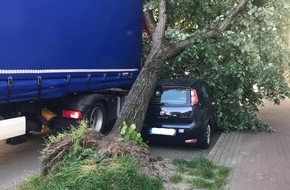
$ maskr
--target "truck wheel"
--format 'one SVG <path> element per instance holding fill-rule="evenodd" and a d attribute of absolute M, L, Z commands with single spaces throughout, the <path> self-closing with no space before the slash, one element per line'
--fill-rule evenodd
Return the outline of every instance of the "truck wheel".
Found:
<path fill-rule="evenodd" d="M 200 146 L 201 148 L 205 149 L 209 148 L 211 140 L 211 126 L 208 124 L 206 128 L 205 135 L 205 136 Z"/>
<path fill-rule="evenodd" d="M 105 107 L 103 103 L 99 102 L 97 102 L 92 108 L 88 115 L 88 119 L 87 117 L 89 123 L 89 127 L 94 129 L 98 132 L 103 132 L 105 124 L 106 113 L 105 112 Z"/>

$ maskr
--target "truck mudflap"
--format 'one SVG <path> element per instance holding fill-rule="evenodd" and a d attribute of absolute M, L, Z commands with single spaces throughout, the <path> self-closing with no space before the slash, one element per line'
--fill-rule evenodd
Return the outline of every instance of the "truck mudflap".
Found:
<path fill-rule="evenodd" d="M 42 108 L 41 110 L 41 114 L 39 118 L 42 124 L 42 128 L 41 133 L 45 135 L 45 133 L 46 135 L 49 129 L 49 126 L 51 122 L 57 115 L 51 111 L 46 108 Z"/>
<path fill-rule="evenodd" d="M 2 140 L 18 136 L 23 135 L 26 133 L 26 118 L 24 117 L 19 117 L 15 118 L 2 120 L 0 120 L 0 140 Z"/>

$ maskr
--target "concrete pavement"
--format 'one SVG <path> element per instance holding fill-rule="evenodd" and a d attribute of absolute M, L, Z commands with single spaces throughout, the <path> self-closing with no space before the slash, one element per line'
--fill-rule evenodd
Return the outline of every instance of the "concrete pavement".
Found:
<path fill-rule="evenodd" d="M 31 137 L 31 138 L 28 142 L 17 145 L 9 145 L 5 144 L 5 141 L 0 141 L 0 190 L 14 189 L 13 187 L 18 184 L 26 180 L 30 176 L 36 174 L 39 170 L 40 166 L 40 162 L 39 158 L 40 154 L 40 150 L 43 148 L 44 140 L 40 137 Z"/>
<path fill-rule="evenodd" d="M 216 145 L 209 154 L 209 158 L 218 164 L 229 165 L 232 169 L 231 174 L 225 189 L 230 190 L 260 190 L 281 189 L 285 190 L 290 189 L 290 110 L 290 100 L 284 100 L 279 106 L 275 106 L 270 102 L 265 102 L 265 107 L 261 108 L 259 116 L 264 121 L 271 125 L 276 132 L 272 133 L 262 132 L 235 132 L 222 134 Z"/>

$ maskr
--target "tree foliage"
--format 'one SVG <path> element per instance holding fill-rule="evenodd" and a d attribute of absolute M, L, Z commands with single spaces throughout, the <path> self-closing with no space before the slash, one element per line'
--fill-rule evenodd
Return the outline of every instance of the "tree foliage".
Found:
<path fill-rule="evenodd" d="M 225 0 L 221 1 L 207 0 L 200 2 L 185 0 L 144 0 L 144 13 L 148 28 L 148 35 L 144 35 L 143 63 L 144 65 L 125 102 L 122 111 L 113 128 L 113 133 L 118 134 L 124 121 L 129 124 L 136 124 L 137 131 L 141 130 L 148 104 L 160 75 L 164 78 L 185 77 L 197 76 L 202 78 L 210 84 L 214 91 L 219 125 L 226 130 L 235 129 L 262 129 L 272 130 L 268 126 L 257 119 L 258 106 L 262 104 L 263 98 L 273 99 L 277 103 L 288 95 L 288 88 L 284 80 L 283 74 L 288 67 L 289 58 L 287 45 L 289 9 L 289 3 L 285 0 L 277 2 L 273 0 Z M 253 90 L 253 85 L 257 85 L 257 91 Z"/>
<path fill-rule="evenodd" d="M 268 0 L 260 1 L 262 0 L 249 2 L 246 8 L 232 24 L 229 30 L 225 31 L 221 40 L 209 40 L 201 37 L 174 59 L 169 61 L 164 72 L 163 78 L 189 77 L 195 76 L 203 78 L 213 89 L 216 101 L 219 126 L 226 130 L 239 129 L 261 129 L 271 130 L 268 126 L 257 119 L 258 106 L 262 104 L 262 99 L 270 99 L 279 104 L 280 100 L 289 96 L 289 90 L 284 78 L 285 74 L 289 67 L 289 59 L 288 36 L 290 12 L 289 4 L 286 0 L 278 1 Z M 224 19 L 230 8 L 239 2 L 230 0 L 220 1 L 207 0 L 203 1 L 193 1 L 183 0 L 181 1 L 169 1 L 168 12 L 168 25 L 166 33 L 167 38 L 170 42 L 182 40 L 198 34 L 205 30 L 218 26 Z M 154 10 L 154 3 L 150 5 Z"/>

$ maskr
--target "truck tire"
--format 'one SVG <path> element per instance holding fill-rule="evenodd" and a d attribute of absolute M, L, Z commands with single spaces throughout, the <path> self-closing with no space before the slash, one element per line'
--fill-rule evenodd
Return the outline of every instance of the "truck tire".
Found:
<path fill-rule="evenodd" d="M 102 102 L 98 101 L 92 107 L 88 114 L 88 115 L 87 119 L 89 124 L 89 127 L 94 129 L 98 132 L 102 133 L 104 130 L 106 118 L 105 106 L 104 105 Z"/>
<path fill-rule="evenodd" d="M 208 124 L 205 131 L 205 136 L 200 146 L 200 148 L 204 149 L 208 149 L 210 145 L 211 139 L 211 128 L 210 124 Z"/>

